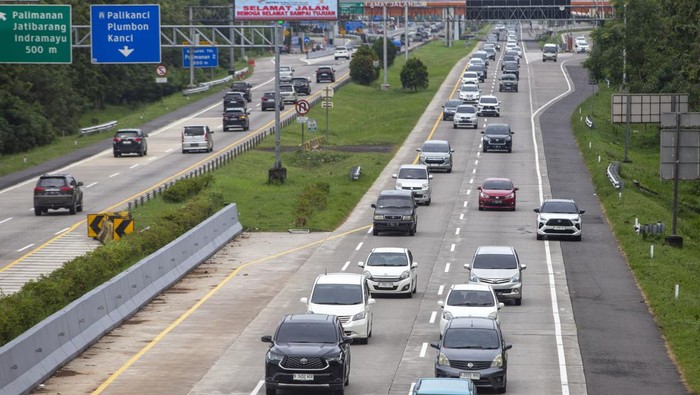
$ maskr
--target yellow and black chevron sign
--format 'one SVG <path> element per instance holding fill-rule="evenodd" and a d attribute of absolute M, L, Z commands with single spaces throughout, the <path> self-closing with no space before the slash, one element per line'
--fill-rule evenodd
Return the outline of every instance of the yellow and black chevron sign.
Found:
<path fill-rule="evenodd" d="M 100 231 L 102 227 L 102 223 L 105 218 L 108 214 L 87 214 L 88 237 L 97 238 Z"/>
<path fill-rule="evenodd" d="M 134 220 L 129 218 L 114 218 L 112 221 L 114 225 L 114 230 L 113 239 L 118 240 L 122 237 L 134 231 Z"/>

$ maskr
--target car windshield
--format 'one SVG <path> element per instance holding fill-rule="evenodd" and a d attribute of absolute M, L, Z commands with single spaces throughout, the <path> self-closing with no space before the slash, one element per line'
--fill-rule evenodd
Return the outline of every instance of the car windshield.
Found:
<path fill-rule="evenodd" d="M 246 83 L 233 83 L 232 86 L 233 89 L 240 89 L 247 90 L 247 88 L 248 88 Z"/>
<path fill-rule="evenodd" d="M 481 99 L 481 103 L 484 104 L 497 104 L 498 102 L 497 98 L 493 97 L 482 97 Z"/>
<path fill-rule="evenodd" d="M 246 111 L 242 108 L 226 108 L 225 111 L 227 113 L 243 113 Z"/>
<path fill-rule="evenodd" d="M 545 213 L 560 213 L 573 214 L 577 214 L 578 212 L 576 205 L 572 202 L 545 202 L 542 206 L 540 212 Z"/>
<path fill-rule="evenodd" d="M 185 135 L 190 136 L 200 136 L 205 134 L 204 127 L 198 126 L 192 126 L 190 127 L 185 127 L 184 132 Z"/>
<path fill-rule="evenodd" d="M 482 187 L 483 189 L 498 190 L 513 190 L 513 183 L 509 180 L 497 180 L 491 179 L 489 180 L 485 180 Z"/>
<path fill-rule="evenodd" d="M 337 343 L 336 330 L 333 325 L 312 323 L 286 323 L 281 325 L 276 335 L 275 341 L 278 343 Z"/>
<path fill-rule="evenodd" d="M 486 129 L 484 133 L 484 134 L 489 135 L 507 135 L 509 134 L 509 130 L 507 126 L 493 125 L 488 125 Z"/>
<path fill-rule="evenodd" d="M 518 68 L 518 67 L 517 63 L 513 62 L 505 62 L 504 65 L 504 69 L 509 70 L 517 70 Z"/>
<path fill-rule="evenodd" d="M 419 169 L 403 168 L 405 169 L 400 169 L 397 178 L 400 179 L 428 179 L 428 175 L 426 169 Z"/>
<path fill-rule="evenodd" d="M 66 185 L 66 180 L 62 177 L 48 177 L 46 178 L 41 178 L 38 183 L 39 186 L 43 187 L 54 188 L 58 188 L 62 187 Z"/>
<path fill-rule="evenodd" d="M 461 100 L 450 100 L 445 103 L 445 108 L 449 108 L 453 109 L 457 107 L 462 103 Z"/>
<path fill-rule="evenodd" d="M 294 90 L 292 86 L 290 85 L 280 85 L 279 88 L 280 91 L 288 92 L 292 92 Z"/>
<path fill-rule="evenodd" d="M 474 92 L 479 90 L 478 87 L 474 84 L 464 84 L 461 90 L 464 92 Z"/>
<path fill-rule="evenodd" d="M 466 348 L 485 349 L 499 349 L 499 341 L 497 333 L 495 330 L 488 329 L 468 328 L 450 328 L 444 333 L 443 347 L 450 348 L 455 348 L 462 349 Z"/>
<path fill-rule="evenodd" d="M 476 109 L 472 106 L 459 106 L 456 111 L 458 113 L 472 113 L 470 114 L 476 113 Z"/>
<path fill-rule="evenodd" d="M 469 66 L 468 70 L 476 72 L 483 71 L 483 66 L 478 64 L 473 64 Z"/>
<path fill-rule="evenodd" d="M 463 306 L 480 307 L 495 306 L 495 302 L 490 291 L 474 290 L 452 290 L 447 299 L 447 305 L 454 306 Z"/>
<path fill-rule="evenodd" d="M 411 203 L 410 199 L 405 199 L 393 197 L 380 197 L 377 203 L 377 207 L 382 208 L 396 208 L 411 207 Z"/>
<path fill-rule="evenodd" d="M 553 46 L 545 46 L 544 48 L 544 52 L 549 53 L 553 53 L 557 52 L 557 48 Z"/>
<path fill-rule="evenodd" d="M 402 252 L 390 253 L 382 252 L 384 253 L 372 253 L 368 258 L 366 266 L 408 266 L 408 260 L 406 254 Z"/>
<path fill-rule="evenodd" d="M 472 267 L 475 269 L 517 269 L 518 267 L 517 261 L 515 256 L 510 254 L 479 254 L 475 255 Z"/>
<path fill-rule="evenodd" d="M 436 143 L 430 142 L 432 143 L 425 143 L 422 148 L 422 152 L 449 152 L 449 147 L 447 144 L 443 143 Z"/>
<path fill-rule="evenodd" d="M 504 81 L 514 81 L 516 80 L 516 76 L 513 74 L 505 74 L 500 78 Z"/>
<path fill-rule="evenodd" d="M 134 131 L 119 131 L 121 132 L 117 132 L 115 137 L 118 138 L 134 138 L 138 136 L 138 132 Z"/>
<path fill-rule="evenodd" d="M 335 305 L 355 305 L 363 303 L 362 288 L 359 284 L 316 284 L 313 291 L 310 302 L 314 304 Z"/>
<path fill-rule="evenodd" d="M 298 84 L 304 84 L 308 83 L 308 80 L 305 78 L 294 78 L 292 79 L 293 83 Z"/>

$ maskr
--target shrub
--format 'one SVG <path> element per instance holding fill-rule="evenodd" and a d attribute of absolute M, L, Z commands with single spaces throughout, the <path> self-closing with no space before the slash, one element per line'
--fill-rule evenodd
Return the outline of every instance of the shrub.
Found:
<path fill-rule="evenodd" d="M 420 59 L 413 57 L 406 62 L 402 69 L 400 76 L 403 89 L 411 89 L 415 91 L 419 89 L 428 89 L 428 73 L 427 68 L 423 62 Z"/>
<path fill-rule="evenodd" d="M 179 203 L 184 201 L 190 197 L 196 195 L 201 191 L 209 186 L 213 182 L 214 178 L 211 174 L 207 174 L 197 177 L 193 177 L 185 179 L 179 180 L 162 194 L 164 201 L 171 203 Z"/>

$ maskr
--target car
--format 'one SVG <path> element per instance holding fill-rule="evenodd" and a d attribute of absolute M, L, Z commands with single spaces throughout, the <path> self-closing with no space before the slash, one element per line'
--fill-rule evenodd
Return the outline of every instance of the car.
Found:
<path fill-rule="evenodd" d="M 508 91 L 514 92 L 518 92 L 518 78 L 515 74 L 509 73 L 505 73 L 500 77 L 499 82 L 499 92 Z"/>
<path fill-rule="evenodd" d="M 475 64 L 473 64 L 467 67 L 467 71 L 471 71 L 476 72 L 479 76 L 479 82 L 484 82 L 487 77 L 487 72 L 485 67 L 481 65 Z"/>
<path fill-rule="evenodd" d="M 279 93 L 282 100 L 285 104 L 290 103 L 295 104 L 298 100 L 298 96 L 296 91 L 294 87 L 295 86 L 290 83 L 286 84 L 279 84 Z"/>
<path fill-rule="evenodd" d="M 230 91 L 225 93 L 223 100 L 223 107 L 228 108 L 239 107 L 246 108 L 247 104 L 247 101 L 243 92 L 234 91 Z"/>
<path fill-rule="evenodd" d="M 543 46 L 542 59 L 543 63 L 549 60 L 556 62 L 557 62 L 558 51 L 558 47 L 556 44 L 548 43 Z"/>
<path fill-rule="evenodd" d="M 486 178 L 481 185 L 476 188 L 479 190 L 478 210 L 491 209 L 507 209 L 513 211 L 516 209 L 516 192 L 520 188 L 515 187 L 512 181 L 508 178 Z"/>
<path fill-rule="evenodd" d="M 411 395 L 477 395 L 475 384 L 470 380 L 457 378 L 419 378 L 413 388 Z"/>
<path fill-rule="evenodd" d="M 482 50 L 488 54 L 489 58 L 490 59 L 495 61 L 496 57 L 496 51 L 495 47 L 490 47 L 484 46 L 484 48 Z"/>
<path fill-rule="evenodd" d="M 230 91 L 243 93 L 244 96 L 247 102 L 252 102 L 252 84 L 244 81 L 238 81 L 232 83 L 230 87 Z"/>
<path fill-rule="evenodd" d="M 483 317 L 499 321 L 499 310 L 505 305 L 498 301 L 497 297 L 491 286 L 484 284 L 455 284 L 450 287 L 444 301 L 440 299 L 437 303 L 443 311 L 439 322 L 440 336 L 442 337 L 449 321 L 457 317 Z"/>
<path fill-rule="evenodd" d="M 463 104 L 457 107 L 455 114 L 453 118 L 453 128 L 460 128 L 464 126 L 471 127 L 474 129 L 478 128 L 477 108 L 475 106 L 468 104 Z"/>
<path fill-rule="evenodd" d="M 511 74 L 515 75 L 516 79 L 519 79 L 519 67 L 518 63 L 510 61 L 503 63 L 502 72 L 504 74 Z"/>
<path fill-rule="evenodd" d="M 48 212 L 48 210 L 68 209 L 70 214 L 74 215 L 78 212 L 83 212 L 83 192 L 81 188 L 84 184 L 78 181 L 71 175 L 67 173 L 43 174 L 38 179 L 33 192 L 33 202 L 34 212 L 37 217 Z"/>
<path fill-rule="evenodd" d="M 250 112 L 246 108 L 236 107 L 226 108 L 223 114 L 223 131 L 227 131 L 235 127 L 240 128 L 245 131 L 249 130 L 250 125 L 250 121 L 249 116 Z"/>
<path fill-rule="evenodd" d="M 488 64 L 481 58 L 470 58 L 469 61 L 468 65 L 477 64 L 477 65 L 481 65 L 485 68 L 488 68 Z"/>
<path fill-rule="evenodd" d="M 526 269 L 527 265 L 521 263 L 518 254 L 514 247 L 510 246 L 481 246 L 477 248 L 470 264 L 465 264 L 464 267 L 470 271 L 469 276 L 469 283 L 474 284 L 485 284 L 491 286 L 499 299 L 508 300 L 513 301 L 515 305 L 521 305 L 523 296 L 522 285 L 522 271 Z"/>
<path fill-rule="evenodd" d="M 418 214 L 417 216 L 417 205 L 412 192 L 404 190 L 385 190 L 380 193 L 376 202 L 370 206 L 374 208 L 372 233 L 376 236 L 382 231 L 396 231 L 407 232 L 409 236 L 414 236 L 417 231 Z"/>
<path fill-rule="evenodd" d="M 119 157 L 125 154 L 136 154 L 139 156 L 145 156 L 148 152 L 148 145 L 147 140 L 148 134 L 140 129 L 119 129 L 115 134 L 113 138 L 113 153 L 114 157 Z"/>
<path fill-rule="evenodd" d="M 481 81 L 480 76 L 476 71 L 468 71 L 463 73 L 461 81 L 463 85 L 466 84 L 477 84 Z"/>
<path fill-rule="evenodd" d="M 279 75 L 280 81 L 287 81 L 287 82 L 292 80 L 295 69 L 290 66 L 284 66 L 280 65 L 279 68 Z"/>
<path fill-rule="evenodd" d="M 301 297 L 300 302 L 306 305 L 308 313 L 321 314 L 331 314 L 339 317 L 345 334 L 356 340 L 358 344 L 367 344 L 372 334 L 373 312 L 372 306 L 375 302 L 370 293 L 366 279 L 361 273 L 328 273 L 318 275 L 311 290 L 310 297 Z"/>
<path fill-rule="evenodd" d="M 461 103 L 462 105 L 462 101 L 458 99 L 448 99 L 442 107 L 443 109 L 443 114 L 442 119 L 445 120 L 452 120 L 454 117 L 455 112 L 457 108 Z"/>
<path fill-rule="evenodd" d="M 347 48 L 343 46 L 344 47 L 337 47 L 335 50 L 334 55 L 334 59 L 337 60 L 341 58 L 343 58 L 350 61 L 351 55 L 350 51 Z"/>
<path fill-rule="evenodd" d="M 485 129 L 481 132 L 484 136 L 482 138 L 482 151 L 486 152 L 490 150 L 512 152 L 512 136 L 514 133 L 508 124 L 494 123 L 492 124 L 488 124 Z"/>
<path fill-rule="evenodd" d="M 330 389 L 340 394 L 349 383 L 351 364 L 351 354 L 350 345 L 353 341 L 351 337 L 345 335 L 340 319 L 336 315 L 320 314 L 290 314 L 283 317 L 273 335 L 262 336 L 260 341 L 271 344 L 265 355 L 265 395 L 275 395 L 278 389 L 319 388 Z"/>
<path fill-rule="evenodd" d="M 473 58 L 479 58 L 483 60 L 486 65 L 490 64 L 489 63 L 489 55 L 487 52 L 483 51 L 479 50 L 481 51 L 476 51 L 470 56 Z"/>
<path fill-rule="evenodd" d="M 364 269 L 363 275 L 366 277 L 369 289 L 372 294 L 402 294 L 410 299 L 417 291 L 417 284 L 418 280 L 417 269 L 418 264 L 414 260 L 413 255 L 410 250 L 406 248 L 386 247 L 379 247 L 371 250 L 365 262 L 358 262 L 358 266 Z"/>
<path fill-rule="evenodd" d="M 466 83 L 461 86 L 459 93 L 460 100 L 464 103 L 477 103 L 481 96 L 481 90 L 477 84 L 473 83 Z"/>
<path fill-rule="evenodd" d="M 395 190 L 406 190 L 412 192 L 417 203 L 424 203 L 426 206 L 431 204 L 431 180 L 433 176 L 426 165 L 422 164 L 405 164 L 400 166 L 398 173 L 393 174 L 392 177 L 396 179 L 395 186 Z"/>
<path fill-rule="evenodd" d="M 430 171 L 437 170 L 442 170 L 451 174 L 453 161 L 452 158 L 454 150 L 447 140 L 426 140 L 422 147 L 416 150 L 420 153 L 419 159 L 419 163 L 427 166 Z"/>
<path fill-rule="evenodd" d="M 489 387 L 499 393 L 505 393 L 507 386 L 507 376 L 508 360 L 507 351 L 511 349 L 512 345 L 506 344 L 498 322 L 487 318 L 477 317 L 459 317 L 451 320 L 447 326 L 444 335 L 440 341 L 429 344 L 438 351 L 435 363 L 435 377 L 451 377 L 472 380 L 477 387 Z"/>
<path fill-rule="evenodd" d="M 579 53 L 585 53 L 589 51 L 589 45 L 585 37 L 581 36 L 580 36 L 575 39 L 574 47 L 576 52 Z"/>
<path fill-rule="evenodd" d="M 305 77 L 294 77 L 291 81 L 297 94 L 303 94 L 307 96 L 311 94 L 311 90 L 309 78 Z"/>
<path fill-rule="evenodd" d="M 491 115 L 496 117 L 500 117 L 500 102 L 496 96 L 490 95 L 485 96 L 480 96 L 477 107 L 477 116 L 484 116 Z"/>
<path fill-rule="evenodd" d="M 537 240 L 556 236 L 559 237 L 568 237 L 580 242 L 582 235 L 582 220 L 581 215 L 585 213 L 585 210 L 581 210 L 573 199 L 545 199 L 539 207 L 533 210 L 538 214 L 536 223 L 537 229 L 536 236 Z"/>
<path fill-rule="evenodd" d="M 191 126 L 185 126 L 181 136 L 182 149 L 182 153 L 186 153 L 192 151 L 198 151 L 213 152 L 213 131 L 206 125 L 193 125 Z"/>
<path fill-rule="evenodd" d="M 520 67 L 520 59 L 515 52 L 509 53 L 508 52 L 504 54 L 501 64 L 501 70 L 503 70 L 505 61 L 506 62 L 514 62 L 518 64 L 518 67 Z"/>
<path fill-rule="evenodd" d="M 523 49 L 518 46 L 514 46 L 516 47 L 512 47 L 512 50 L 516 52 L 518 54 L 519 58 L 522 58 L 523 56 Z"/>
<path fill-rule="evenodd" d="M 275 110 L 275 92 L 273 91 L 271 92 L 264 92 L 264 93 L 261 99 L 261 111 L 265 111 L 269 109 Z M 278 107 L 280 111 L 284 110 L 284 102 L 280 99 L 278 102 Z"/>
<path fill-rule="evenodd" d="M 316 82 L 319 83 L 323 81 L 326 81 L 335 82 L 335 71 L 333 67 L 329 66 L 321 66 L 316 69 Z"/>

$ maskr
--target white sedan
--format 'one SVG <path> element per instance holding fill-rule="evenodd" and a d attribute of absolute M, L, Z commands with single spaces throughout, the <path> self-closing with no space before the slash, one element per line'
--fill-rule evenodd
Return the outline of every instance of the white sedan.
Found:
<path fill-rule="evenodd" d="M 441 338 L 449 321 L 456 317 L 484 317 L 499 321 L 499 310 L 505 305 L 501 302 L 499 302 L 491 286 L 483 284 L 456 284 L 451 287 L 444 301 L 438 301 L 438 305 L 442 307 L 443 311 L 439 324 Z"/>

